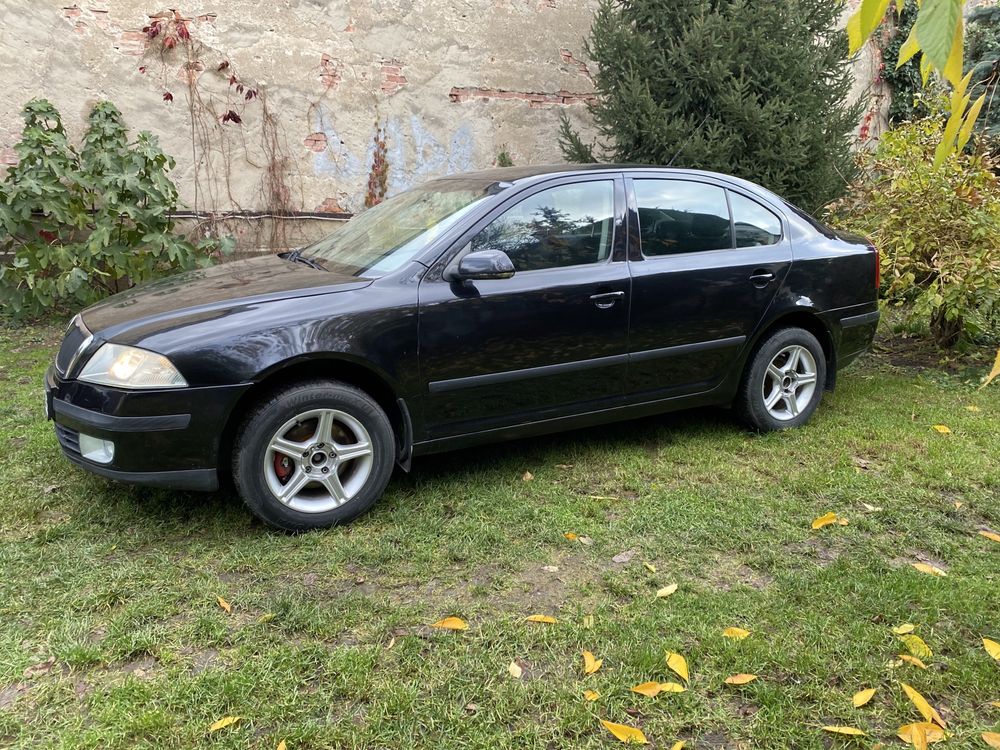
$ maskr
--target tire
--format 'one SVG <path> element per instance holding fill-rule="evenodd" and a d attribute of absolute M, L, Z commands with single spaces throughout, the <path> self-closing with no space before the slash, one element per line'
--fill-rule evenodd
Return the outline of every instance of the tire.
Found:
<path fill-rule="evenodd" d="M 826 379 L 826 358 L 821 344 L 813 334 L 801 328 L 784 328 L 776 331 L 758 343 L 748 362 L 734 405 L 736 412 L 744 422 L 757 431 L 766 432 L 799 427 L 807 422 L 820 403 Z"/>
<path fill-rule="evenodd" d="M 386 414 L 370 396 L 355 387 L 335 381 L 316 380 L 294 384 L 272 394 L 249 411 L 237 433 L 232 456 L 232 476 L 239 495 L 254 515 L 270 526 L 293 532 L 322 528 L 351 521 L 369 509 L 381 496 L 393 472 L 395 447 L 394 434 Z"/>

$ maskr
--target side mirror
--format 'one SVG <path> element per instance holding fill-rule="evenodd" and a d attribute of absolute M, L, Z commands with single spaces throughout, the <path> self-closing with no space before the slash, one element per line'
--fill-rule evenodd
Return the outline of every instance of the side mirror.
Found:
<path fill-rule="evenodd" d="M 490 280 L 510 279 L 515 273 L 515 268 L 509 257 L 503 252 L 499 250 L 481 250 L 468 253 L 461 258 L 456 267 L 450 268 L 446 278 L 455 281 Z"/>

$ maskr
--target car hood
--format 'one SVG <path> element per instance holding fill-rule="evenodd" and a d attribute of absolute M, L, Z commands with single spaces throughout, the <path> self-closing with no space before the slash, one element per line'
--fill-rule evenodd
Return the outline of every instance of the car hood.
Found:
<path fill-rule="evenodd" d="M 244 307 L 285 298 L 310 296 L 359 288 L 372 284 L 372 280 L 312 268 L 304 264 L 287 261 L 274 255 L 231 262 L 207 268 L 184 272 L 122 292 L 83 311 L 82 316 L 84 324 L 97 337 L 106 340 L 128 333 L 127 339 L 135 340 L 155 330 L 195 318 L 203 320 L 222 316 L 235 307 Z"/>

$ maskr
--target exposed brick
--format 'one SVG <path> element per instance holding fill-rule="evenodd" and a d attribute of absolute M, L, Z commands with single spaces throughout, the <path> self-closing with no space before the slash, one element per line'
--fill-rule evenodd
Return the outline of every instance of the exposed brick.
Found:
<path fill-rule="evenodd" d="M 453 87 L 449 93 L 449 99 L 453 102 L 464 102 L 473 99 L 480 99 L 488 101 L 494 99 L 526 101 L 531 108 L 538 108 L 561 105 L 566 105 L 596 102 L 596 97 L 590 93 L 581 93 L 562 90 L 553 93 L 512 91 L 482 87 Z"/>
<path fill-rule="evenodd" d="M 304 145 L 312 151 L 319 153 L 324 151 L 327 147 L 327 137 L 325 133 L 321 132 L 313 132 L 304 139 Z"/>
<path fill-rule="evenodd" d="M 1 149 L 0 150 L 0 165 L 7 165 L 9 166 L 16 165 L 19 161 L 16 151 L 11 147 L 6 147 Z"/>
<path fill-rule="evenodd" d="M 139 31 L 123 31 L 118 36 L 115 42 L 115 47 L 120 53 L 128 55 L 140 56 L 144 54 L 148 43 L 148 38 L 145 32 Z"/>
<path fill-rule="evenodd" d="M 390 95 L 394 94 L 408 82 L 406 77 L 402 72 L 403 63 L 394 59 L 382 60 L 381 71 L 381 90 Z"/>
<path fill-rule="evenodd" d="M 64 7 L 63 12 L 64 16 L 68 18 L 76 18 L 80 16 L 82 12 L 79 6 L 75 5 L 74 6 Z"/>
<path fill-rule="evenodd" d="M 322 82 L 326 88 L 331 89 L 335 88 L 342 80 L 342 75 L 336 61 L 325 52 L 321 58 L 320 66 L 321 70 L 320 77 Z"/>
<path fill-rule="evenodd" d="M 579 73 L 586 77 L 592 84 L 594 82 L 593 78 L 586 63 L 574 57 L 574 56 L 570 50 L 563 48 L 559 50 L 561 59 L 565 63 L 576 66 Z"/>
<path fill-rule="evenodd" d="M 314 209 L 318 212 L 341 213 L 348 213 L 339 203 L 338 199 L 332 197 L 328 197 Z"/>
<path fill-rule="evenodd" d="M 198 15 L 196 20 L 200 23 L 214 23 L 217 18 L 217 14 L 211 12 Z"/>

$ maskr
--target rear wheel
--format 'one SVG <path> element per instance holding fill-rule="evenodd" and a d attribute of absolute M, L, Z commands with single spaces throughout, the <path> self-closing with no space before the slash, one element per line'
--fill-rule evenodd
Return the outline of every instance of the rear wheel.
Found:
<path fill-rule="evenodd" d="M 748 364 L 735 404 L 738 413 L 751 427 L 760 431 L 771 431 L 797 427 L 808 421 L 820 402 L 826 377 L 826 361 L 822 346 L 813 334 L 801 328 L 785 328 L 775 332 L 758 345 Z"/>
<path fill-rule="evenodd" d="M 288 531 L 299 531 L 324 527 L 349 521 L 366 511 L 381 495 L 392 473 L 394 448 L 393 432 L 388 418 L 376 402 L 359 389 L 338 382 L 310 381 L 285 388 L 255 407 L 247 416 L 237 435 L 233 458 L 233 475 L 237 490 L 251 511 L 265 523 Z"/>

